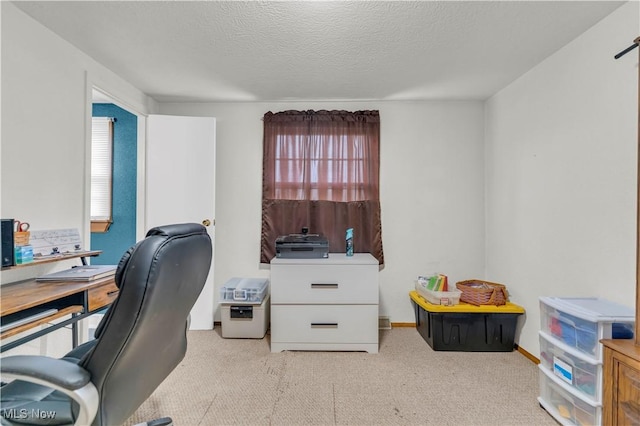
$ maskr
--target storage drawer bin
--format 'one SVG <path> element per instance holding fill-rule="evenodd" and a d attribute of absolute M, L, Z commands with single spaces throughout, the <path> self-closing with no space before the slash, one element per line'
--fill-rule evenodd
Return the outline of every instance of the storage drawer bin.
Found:
<path fill-rule="evenodd" d="M 540 396 L 538 399 L 541 405 L 559 422 L 564 425 L 573 425 L 588 426 L 601 424 L 602 418 L 602 408 L 600 404 L 593 405 L 582 399 L 574 389 L 569 390 L 554 381 L 553 374 L 543 367 L 539 366 L 542 373 L 540 375 Z"/>
<path fill-rule="evenodd" d="M 451 306 L 437 305 L 429 303 L 415 291 L 410 291 L 410 297 L 414 305 L 417 330 L 431 348 L 438 351 L 505 352 L 513 351 L 518 318 L 524 313 L 524 308 L 511 303 L 499 306 L 487 305 L 477 306 L 465 303 Z"/>
<path fill-rule="evenodd" d="M 268 280 L 260 278 L 240 278 L 234 277 L 227 281 L 224 286 L 220 289 L 220 303 L 226 303 L 231 302 L 235 303 L 239 302 L 243 302 L 259 304 L 263 301 L 268 292 Z"/>
<path fill-rule="evenodd" d="M 594 403 L 601 401 L 602 389 L 602 364 L 595 360 L 567 346 L 542 331 L 540 333 L 540 365 L 580 392 Z"/>
<path fill-rule="evenodd" d="M 633 338 L 633 326 L 635 319 L 635 311 L 631 308 L 602 299 L 594 298 L 570 298 L 540 297 L 541 319 L 541 330 L 551 335 L 570 347 L 594 357 L 600 362 L 602 358 L 602 350 L 599 340 L 609 338 Z"/>

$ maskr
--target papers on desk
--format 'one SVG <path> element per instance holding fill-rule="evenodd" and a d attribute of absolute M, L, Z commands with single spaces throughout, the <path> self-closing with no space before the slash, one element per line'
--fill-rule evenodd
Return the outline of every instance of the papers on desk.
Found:
<path fill-rule="evenodd" d="M 45 275 L 36 278 L 36 281 L 90 281 L 115 275 L 117 265 L 83 265 Z"/>

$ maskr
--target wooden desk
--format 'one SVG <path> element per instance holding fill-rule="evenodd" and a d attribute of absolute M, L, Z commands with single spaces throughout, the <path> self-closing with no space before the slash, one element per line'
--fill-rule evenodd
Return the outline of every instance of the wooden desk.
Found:
<path fill-rule="evenodd" d="M 56 313 L 27 323 L 5 331 L 0 334 L 0 341 L 70 314 L 71 318 L 30 334 L 14 341 L 4 344 L 0 348 L 0 353 L 8 350 L 70 324 L 72 328 L 72 347 L 77 346 L 78 342 L 77 322 L 82 319 L 108 306 L 115 300 L 119 291 L 112 276 L 88 282 L 41 282 L 31 279 L 3 285 L 0 289 L 0 316 L 3 317 L 37 307 L 58 309 Z M 57 257 L 51 261 L 63 260 L 71 257 Z"/>

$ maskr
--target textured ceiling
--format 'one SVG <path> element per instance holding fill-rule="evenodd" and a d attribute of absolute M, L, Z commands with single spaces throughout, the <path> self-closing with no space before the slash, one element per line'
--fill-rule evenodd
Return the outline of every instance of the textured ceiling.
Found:
<path fill-rule="evenodd" d="M 367 1 L 310 1 L 294 2 L 186 1 L 117 2 L 109 1 L 33 2 L 19 1 L 16 6 L 159 102 L 200 101 L 358 100 L 486 99 L 602 19 L 623 3 L 614 1 L 447 1 L 389 2 Z"/>

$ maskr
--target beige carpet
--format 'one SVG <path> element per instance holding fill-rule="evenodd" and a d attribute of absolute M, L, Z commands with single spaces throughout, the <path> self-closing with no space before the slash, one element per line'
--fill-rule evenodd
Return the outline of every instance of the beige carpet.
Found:
<path fill-rule="evenodd" d="M 222 339 L 219 328 L 212 331 L 189 331 L 189 345 L 187 355 L 182 363 L 130 419 L 130 424 L 165 416 L 172 417 L 176 426 L 203 425 L 535 425 L 558 425 L 540 406 L 536 399 L 539 391 L 537 366 L 518 352 L 499 353 L 445 352 L 432 350 L 413 327 L 380 331 L 380 354 L 349 352 L 292 352 L 270 353 L 269 335 L 262 339 Z"/>

